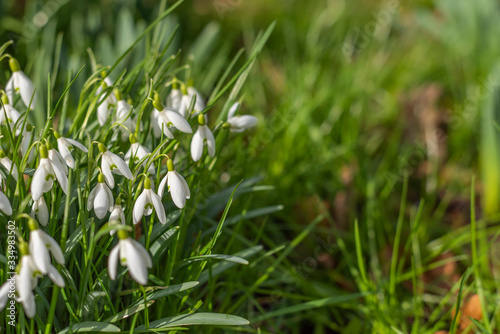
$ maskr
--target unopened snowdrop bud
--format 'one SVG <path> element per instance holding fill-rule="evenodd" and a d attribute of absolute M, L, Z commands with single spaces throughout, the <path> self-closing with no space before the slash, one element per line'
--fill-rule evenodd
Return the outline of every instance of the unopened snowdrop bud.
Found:
<path fill-rule="evenodd" d="M 129 237 L 127 232 L 123 230 L 118 230 L 117 234 L 119 240 L 117 245 L 110 252 L 108 260 L 108 273 L 111 280 L 115 280 L 117 276 L 118 261 L 122 266 L 126 266 L 132 278 L 138 283 L 142 285 L 146 285 L 148 281 L 148 268 L 152 268 L 152 260 L 150 255 L 144 247 L 140 243 Z"/>
<path fill-rule="evenodd" d="M 50 160 L 47 148 L 45 145 L 41 145 L 39 150 L 41 159 L 38 167 L 34 174 L 31 185 L 32 201 L 37 201 L 42 195 L 52 189 L 53 181 L 57 179 L 64 193 L 67 194 L 68 180 L 63 167 L 58 162 Z"/>
<path fill-rule="evenodd" d="M 45 200 L 43 196 L 41 196 L 38 200 L 33 202 L 32 209 L 32 213 L 31 215 L 34 219 L 35 215 L 36 217 L 40 223 L 44 226 L 46 226 L 49 220 L 49 213 L 47 205 Z"/>
<path fill-rule="evenodd" d="M 32 82 L 24 73 L 21 69 L 18 61 L 14 58 L 10 58 L 9 63 L 10 68 L 12 72 L 12 76 L 7 83 L 5 89 L 10 101 L 14 101 L 14 94 L 20 93 L 22 101 L 26 107 L 33 109 L 36 104 L 36 94 L 34 95 L 35 88 Z"/>
<path fill-rule="evenodd" d="M 213 157 L 215 156 L 216 146 L 215 139 L 211 131 L 206 124 L 206 116 L 202 114 L 198 114 L 198 120 L 199 126 L 192 139 L 191 144 L 191 155 L 193 160 L 196 161 L 200 160 L 203 152 L 204 143 L 206 142 L 208 150 L 209 155 Z"/>
<path fill-rule="evenodd" d="M 96 215 L 99 219 L 104 218 L 107 212 L 112 211 L 114 202 L 113 196 L 110 189 L 108 187 L 105 182 L 105 176 L 101 172 L 98 176 L 98 183 L 90 193 L 88 198 L 87 207 L 89 211 L 93 208 Z"/>
<path fill-rule="evenodd" d="M 161 182 L 159 186 L 158 193 L 161 198 L 165 190 L 166 185 L 170 193 L 174 203 L 177 207 L 182 209 L 185 205 L 186 199 L 190 199 L 190 191 L 187 183 L 183 177 L 176 171 L 175 172 L 174 164 L 172 159 L 168 159 L 167 164 L 168 172 Z"/>
<path fill-rule="evenodd" d="M 66 162 L 67 166 L 73 169 L 75 168 L 75 162 L 71 152 L 74 146 L 86 153 L 89 151 L 85 146 L 78 142 L 72 139 L 63 137 L 56 131 L 54 131 L 54 136 L 56 137 L 59 151 L 65 162 Z"/>
<path fill-rule="evenodd" d="M 131 180 L 133 179 L 133 175 L 129 167 L 125 161 L 115 154 L 111 152 L 101 143 L 99 143 L 98 147 L 101 153 L 101 170 L 105 178 L 106 182 L 111 189 L 114 187 L 115 183 L 112 173 L 125 176 L 127 179 Z"/>
<path fill-rule="evenodd" d="M 33 127 L 29 124 L 27 123 L 25 127 L 24 131 L 22 131 L 21 152 L 23 156 L 24 157 L 27 153 L 31 145 L 34 140 L 34 134 Z M 33 161 L 35 157 L 35 151 L 36 150 L 32 149 L 29 154 L 28 161 L 27 159 L 28 163 L 34 162 Z"/>
<path fill-rule="evenodd" d="M 253 116 L 249 115 L 238 116 L 234 116 L 239 106 L 239 103 L 234 103 L 231 107 L 228 114 L 227 122 L 223 124 L 223 128 L 228 128 L 232 132 L 242 132 L 246 129 L 253 127 L 257 124 L 257 118 Z"/>
<path fill-rule="evenodd" d="M 126 220 L 123 209 L 121 205 L 121 200 L 120 196 L 118 196 L 115 202 L 115 204 L 112 210 L 110 215 L 109 220 L 110 225 L 120 224 L 125 225 L 126 221 Z M 115 234 L 116 230 L 112 230 L 111 232 L 110 230 L 110 236 L 111 235 Z"/>
<path fill-rule="evenodd" d="M 18 173 L 17 166 L 13 163 L 11 159 L 7 157 L 4 151 L 0 149 L 0 162 L 15 180 L 18 181 Z M 2 179 L 2 177 L 0 174 L 0 179 Z"/>
<path fill-rule="evenodd" d="M 125 155 L 125 160 L 127 164 L 130 164 L 130 159 L 136 163 L 143 159 L 152 153 L 144 146 L 138 143 L 136 136 L 132 134 L 128 137 L 131 144 L 130 148 Z M 155 174 L 155 169 L 153 163 L 151 163 L 147 171 L 151 174 Z M 143 161 L 142 166 L 146 167 L 147 159 Z"/>
<path fill-rule="evenodd" d="M 146 178 L 144 182 L 144 189 L 140 196 L 138 197 L 133 209 L 133 223 L 136 224 L 141 220 L 143 216 L 147 216 L 151 215 L 154 207 L 158 218 L 162 224 L 166 224 L 166 215 L 161 199 L 151 188 L 151 179 Z"/>
<path fill-rule="evenodd" d="M 20 117 L 20 113 L 9 103 L 9 99 L 8 96 L 3 93 L 2 94 L 1 98 L 2 104 L 2 105 L 0 109 L 0 124 L 3 124 L 8 123 L 10 127 L 11 130 L 14 130 L 14 125 L 15 127 L 16 123 Z M 20 130 L 19 126 L 16 131 L 16 135 L 19 135 L 20 131 Z"/>
<path fill-rule="evenodd" d="M 28 224 L 30 231 L 30 238 L 29 249 L 36 266 L 41 273 L 48 276 L 54 283 L 60 287 L 64 287 L 65 285 L 64 281 L 60 274 L 52 264 L 50 254 L 51 254 L 57 262 L 62 265 L 65 261 L 62 251 L 59 245 L 55 240 L 55 239 L 40 229 L 38 223 L 33 219 L 29 219 Z"/>

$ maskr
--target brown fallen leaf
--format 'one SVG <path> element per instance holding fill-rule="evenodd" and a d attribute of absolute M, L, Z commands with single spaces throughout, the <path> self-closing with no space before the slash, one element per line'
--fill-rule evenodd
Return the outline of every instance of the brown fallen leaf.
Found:
<path fill-rule="evenodd" d="M 460 331 L 464 331 L 469 326 L 473 323 L 470 318 L 477 320 L 481 320 L 482 316 L 482 312 L 481 307 L 479 296 L 477 294 L 473 294 L 466 299 L 462 304 L 459 312 L 458 323 L 458 327 Z M 455 315 L 455 309 L 451 313 L 452 319 Z"/>

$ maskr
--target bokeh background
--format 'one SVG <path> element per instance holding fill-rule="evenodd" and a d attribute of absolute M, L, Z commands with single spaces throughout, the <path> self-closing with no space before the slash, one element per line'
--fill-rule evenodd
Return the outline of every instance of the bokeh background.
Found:
<path fill-rule="evenodd" d="M 494 326 L 500 321 L 496 292 L 500 289 L 497 233 L 500 198 L 499 105 L 500 6 L 496 0 L 373 1 L 363 0 L 272 1 L 216 0 L 187 0 L 165 21 L 165 30 L 179 29 L 169 53 L 181 52 L 182 64 L 189 64 L 197 88 L 207 97 L 233 56 L 242 48 L 249 49 L 260 32 L 276 21 L 275 29 L 246 82 L 241 99 L 243 113 L 257 116 L 260 124 L 222 152 L 221 159 L 226 172 L 212 179 L 214 192 L 240 180 L 257 178 L 262 191 L 244 203 L 236 202 L 238 209 L 260 208 L 269 214 L 238 225 L 238 232 L 259 238 L 269 255 L 240 273 L 241 287 L 250 287 L 247 301 L 234 307 L 254 320 L 251 328 L 272 332 L 321 333 L 431 333 L 449 329 L 461 275 L 474 263 L 480 270 L 466 282 L 470 285 L 458 329 L 475 328 L 468 316 L 484 321 L 485 312 Z M 0 42 L 12 39 L 16 42 L 12 49 L 41 92 L 47 91 L 46 73 L 75 73 L 86 63 L 85 74 L 91 73 L 89 47 L 99 64 L 111 65 L 160 13 L 157 1 L 1 0 L 0 5 Z M 479 259 L 471 257 L 471 208 L 478 222 Z M 126 60 L 121 69 L 140 62 L 148 45 L 142 43 Z M 52 83 L 53 97 L 61 93 L 67 78 L 60 76 Z M 337 298 L 345 294 L 377 292 L 348 302 Z M 0 87 L 9 78 L 8 66 L 0 66 Z M 85 75 L 72 88 L 72 98 L 76 101 Z M 47 100 L 40 93 L 39 110 L 44 110 Z M 477 199 L 471 203 L 471 189 Z M 482 285 L 476 288 L 479 273 Z M 262 283 L 253 284 L 267 274 Z"/>

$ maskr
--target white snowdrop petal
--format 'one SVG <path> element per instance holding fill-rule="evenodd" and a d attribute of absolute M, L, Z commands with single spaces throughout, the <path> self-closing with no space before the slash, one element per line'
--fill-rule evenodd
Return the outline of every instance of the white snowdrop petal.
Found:
<path fill-rule="evenodd" d="M 54 266 L 50 265 L 48 271 L 48 275 L 52 282 L 58 286 L 58 287 L 63 288 L 65 287 L 65 283 L 63 278 L 61 275 Z"/>
<path fill-rule="evenodd" d="M 5 194 L 1 191 L 0 192 L 0 211 L 5 213 L 5 214 L 9 216 L 12 215 L 12 208 L 9 200 Z"/>
<path fill-rule="evenodd" d="M 133 175 L 128 165 L 119 157 L 115 154 L 108 151 L 107 153 L 109 153 L 111 158 L 113 162 L 117 167 L 120 172 L 128 179 L 133 179 Z"/>
<path fill-rule="evenodd" d="M 161 135 L 161 128 L 160 119 L 159 115 L 160 113 L 157 109 L 153 108 L 150 118 L 151 124 L 153 128 L 153 133 L 156 138 L 160 137 Z"/>
<path fill-rule="evenodd" d="M 42 235 L 44 241 L 49 248 L 56 261 L 60 264 L 64 264 L 65 261 L 64 256 L 61 249 L 59 245 L 53 237 L 40 230 L 40 234 Z"/>
<path fill-rule="evenodd" d="M 152 259 L 149 253 L 144 247 L 142 244 L 135 240 L 131 238 L 130 239 L 131 241 L 134 245 L 137 251 L 138 250 L 139 251 L 142 257 L 146 263 L 147 268 L 152 268 L 153 262 L 152 264 Z"/>
<path fill-rule="evenodd" d="M 215 139 L 210 129 L 205 124 L 205 133 L 209 155 L 214 158 L 216 150 L 215 144 L 216 145 Z"/>
<path fill-rule="evenodd" d="M 161 199 L 158 195 L 151 191 L 151 200 L 154 207 L 156 211 L 158 218 L 162 224 L 165 224 L 166 222 L 166 215 L 164 207 L 161 201 Z"/>
<path fill-rule="evenodd" d="M 30 106 L 32 110 L 35 107 L 37 99 L 36 95 L 37 94 L 33 95 L 35 88 L 32 82 L 22 71 L 15 72 L 16 76 L 17 75 L 16 79 L 19 86 L 19 91 L 22 99 L 26 107 Z M 31 106 L 30 104 L 31 101 Z"/>
<path fill-rule="evenodd" d="M 190 190 L 188 185 L 185 179 L 181 175 L 177 173 L 179 176 L 182 183 L 184 187 L 184 191 L 186 195 L 186 199 L 189 199 L 190 197 Z"/>
<path fill-rule="evenodd" d="M 253 127 L 257 124 L 258 121 L 256 117 L 249 115 L 245 115 L 241 116 L 238 116 L 234 117 L 227 122 L 231 124 L 231 129 L 235 128 L 242 129 L 244 129 L 243 130 L 248 128 Z"/>
<path fill-rule="evenodd" d="M 235 114 L 235 113 L 239 107 L 239 103 L 237 102 L 233 104 L 230 108 L 228 112 L 228 122 Z"/>
<path fill-rule="evenodd" d="M 104 184 L 103 183 L 103 187 L 105 191 L 107 196 L 108 206 L 108 211 L 112 211 L 114 203 L 114 200 L 113 195 L 110 189 Z"/>
<path fill-rule="evenodd" d="M 108 274 L 111 280 L 115 280 L 116 279 L 119 257 L 118 259 L 120 248 L 120 241 L 111 251 L 108 258 Z"/>
<path fill-rule="evenodd" d="M 108 160 L 103 157 L 101 161 L 101 170 L 104 176 L 106 182 L 111 189 L 113 189 L 115 184 L 113 176 L 111 172 L 110 166 L 108 162 Z"/>
<path fill-rule="evenodd" d="M 163 132 L 168 138 L 173 139 L 174 137 L 168 126 L 168 122 L 169 122 L 168 118 L 166 117 L 164 113 L 160 113 L 160 115 L 158 119 L 158 125 L 163 131 Z"/>
<path fill-rule="evenodd" d="M 96 216 L 100 219 L 104 218 L 108 210 L 109 206 L 108 201 L 108 197 L 103 184 L 98 184 L 96 187 L 97 189 L 94 201 L 94 209 Z"/>
<path fill-rule="evenodd" d="M 158 195 L 161 197 L 163 197 L 164 191 L 167 184 L 168 176 L 170 172 L 162 179 L 162 180 L 159 185 L 158 191 Z"/>
<path fill-rule="evenodd" d="M 52 166 L 56 177 L 63 191 L 66 195 L 68 195 L 67 193 L 68 183 L 68 179 L 62 167 L 57 165 L 58 164 L 53 164 Z"/>
<path fill-rule="evenodd" d="M 138 197 L 133 209 L 133 223 L 136 224 L 142 219 L 146 202 L 146 191 L 143 191 L 139 197 Z"/>
<path fill-rule="evenodd" d="M 182 97 L 182 93 L 180 89 L 172 89 L 167 98 L 166 105 L 167 103 L 167 106 L 172 108 L 175 110 L 179 110 L 180 105 Z"/>
<path fill-rule="evenodd" d="M 30 241 L 29 243 L 30 253 L 33 258 L 36 265 L 40 272 L 45 275 L 48 270 L 48 266 L 50 265 L 51 261 L 50 255 L 45 242 L 40 234 L 41 230 L 30 231 Z"/>
<path fill-rule="evenodd" d="M 48 153 L 48 157 L 52 164 L 57 166 L 63 170 L 66 175 L 68 175 L 68 167 L 65 161 L 61 155 L 57 150 L 53 149 L 50 149 Z"/>
<path fill-rule="evenodd" d="M 35 211 L 39 222 L 44 226 L 46 226 L 49 220 L 49 214 L 47 205 L 43 196 L 44 195 L 42 195 L 39 200 L 38 200 L 33 203 L 32 210 Z"/>
<path fill-rule="evenodd" d="M 62 138 L 59 138 L 57 141 L 58 145 L 58 149 L 60 153 L 68 167 L 72 168 L 73 170 L 75 167 L 75 163 L 70 150 L 64 142 Z"/>
<path fill-rule="evenodd" d="M 126 252 L 127 266 L 130 274 L 134 280 L 138 283 L 142 285 L 147 285 L 148 279 L 148 273 L 145 261 L 141 255 L 140 251 L 138 251 L 133 243 L 132 243 L 130 238 L 120 241 L 126 246 Z"/>
<path fill-rule="evenodd" d="M 186 199 L 187 193 L 186 195 L 184 185 L 183 183 L 180 178 L 181 178 L 179 174 L 175 172 L 169 172 L 170 176 L 168 181 L 169 189 L 172 199 L 174 203 L 177 207 L 182 209 L 185 205 Z"/>
<path fill-rule="evenodd" d="M 109 110 L 108 106 L 109 106 L 107 99 L 104 101 L 98 106 L 97 111 L 97 115 L 98 121 L 101 127 L 105 124 L 108 118 Z"/>
<path fill-rule="evenodd" d="M 94 187 L 89 194 L 88 200 L 87 203 L 87 208 L 89 212 L 93 207 L 94 205 L 94 200 L 96 195 L 97 189 L 97 187 Z"/>
<path fill-rule="evenodd" d="M 145 189 L 144 192 L 146 193 L 146 197 L 145 208 L 143 214 L 144 216 L 148 216 L 152 214 L 153 210 L 154 207 L 152 203 L 151 196 L 152 190 L 150 189 Z"/>
<path fill-rule="evenodd" d="M 44 185 L 46 181 L 46 171 L 42 164 L 45 159 L 41 160 L 40 165 L 35 172 L 31 183 L 31 190 L 32 198 L 35 202 L 36 201 L 41 197 L 44 191 Z"/>
<path fill-rule="evenodd" d="M 70 138 L 65 138 L 65 140 L 69 142 L 72 145 L 78 148 L 84 152 L 87 153 L 88 151 L 87 147 L 77 141 Z"/>
<path fill-rule="evenodd" d="M 173 125 L 176 128 L 180 131 L 186 133 L 192 133 L 192 129 L 186 119 L 181 116 L 181 115 L 174 111 L 167 109 L 163 111 L 168 119 Z"/>
<path fill-rule="evenodd" d="M 16 164 L 11 161 L 10 158 L 6 157 L 5 157 L 1 159 L 0 158 L 0 162 L 6 169 L 15 180 L 18 181 L 18 172 Z"/>
<path fill-rule="evenodd" d="M 193 136 L 191 143 L 191 155 L 193 160 L 196 161 L 200 160 L 201 157 L 203 152 L 203 140 L 204 140 L 201 133 L 201 126 L 200 126 Z"/>

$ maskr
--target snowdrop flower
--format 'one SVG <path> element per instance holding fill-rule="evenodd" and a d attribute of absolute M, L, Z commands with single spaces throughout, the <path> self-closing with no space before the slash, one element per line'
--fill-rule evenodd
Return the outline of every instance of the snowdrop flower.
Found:
<path fill-rule="evenodd" d="M 173 126 L 182 132 L 187 133 L 192 133 L 192 130 L 189 124 L 185 119 L 185 118 L 175 111 L 174 109 L 166 108 L 163 105 L 160 101 L 155 99 L 153 103 L 154 111 L 158 111 L 158 115 L 157 124 L 160 129 L 163 129 L 163 132 L 168 138 L 173 139 L 174 137 L 169 128 Z"/>
<path fill-rule="evenodd" d="M 147 177 L 144 182 L 144 189 L 140 196 L 138 197 L 133 209 L 133 223 L 136 224 L 140 221 L 143 216 L 150 216 L 154 208 L 159 219 L 162 224 L 166 224 L 166 216 L 164 208 L 160 198 L 151 188 L 151 180 Z"/>
<path fill-rule="evenodd" d="M 234 115 L 238 108 L 240 103 L 235 103 L 230 107 L 228 114 L 227 123 L 224 123 L 223 127 L 228 128 L 232 132 L 242 132 L 246 129 L 253 127 L 257 124 L 257 118 L 251 115 L 235 116 Z"/>
<path fill-rule="evenodd" d="M 52 163 L 57 164 L 63 169 L 65 175 L 68 175 L 68 167 L 64 159 L 58 151 L 54 148 L 52 146 L 50 143 L 47 143 L 48 154 L 48 158 Z"/>
<path fill-rule="evenodd" d="M 159 118 L 160 112 L 155 108 L 154 107 L 151 113 L 150 118 L 151 125 L 153 129 L 153 133 L 156 138 L 160 137 L 162 132 L 161 128 L 159 124 Z"/>
<path fill-rule="evenodd" d="M 115 183 L 112 174 L 112 172 L 118 175 L 122 175 L 131 180 L 133 179 L 133 175 L 128 165 L 120 157 L 115 154 L 111 152 L 101 143 L 99 143 L 98 147 L 102 155 L 101 160 L 101 170 L 104 175 L 106 183 L 107 183 L 110 189 L 114 188 Z"/>
<path fill-rule="evenodd" d="M 125 160 L 127 164 L 130 164 L 130 160 L 134 161 L 135 164 L 144 158 L 150 155 L 151 153 L 146 147 L 138 143 L 135 135 L 132 134 L 128 137 L 131 143 L 131 147 L 125 155 Z M 148 168 L 148 172 L 153 175 L 155 172 L 154 163 L 151 163 Z M 147 159 L 143 161 L 142 166 L 146 167 Z"/>
<path fill-rule="evenodd" d="M 89 211 L 93 208 L 96 215 L 99 219 L 103 219 L 108 211 L 112 212 L 114 200 L 111 191 L 106 184 L 104 174 L 100 173 L 98 176 L 98 183 L 90 193 L 88 198 L 87 207 Z"/>
<path fill-rule="evenodd" d="M 12 208 L 9 200 L 5 194 L 0 190 L 0 211 L 4 213 L 9 216 L 12 215 Z"/>
<path fill-rule="evenodd" d="M 175 82 L 172 84 L 172 88 L 167 98 L 166 105 L 171 108 L 177 111 L 179 111 L 180 106 L 183 94 L 179 88 L 179 83 Z"/>
<path fill-rule="evenodd" d="M 122 99 L 121 94 L 117 89 L 114 90 L 117 101 L 116 106 L 116 122 L 121 124 L 128 130 L 126 130 L 121 127 L 120 128 L 122 135 L 122 141 L 126 140 L 128 134 L 133 132 L 134 128 L 134 123 L 132 119 L 132 107 L 129 103 Z"/>
<path fill-rule="evenodd" d="M 13 276 L 4 283 L 0 289 L 0 311 L 5 307 L 10 296 L 14 293 L 14 298 L 17 302 L 22 303 L 25 314 L 28 318 L 34 318 L 36 311 L 36 307 L 35 298 L 33 292 L 37 284 L 37 280 L 40 274 L 31 255 L 29 253 L 29 247 L 26 242 L 22 242 L 19 247 L 21 254 L 21 258 L 17 267 L 17 275 Z M 10 287 L 13 283 L 14 288 Z"/>
<path fill-rule="evenodd" d="M 174 169 L 174 164 L 172 160 L 168 158 L 167 164 L 168 172 L 167 174 L 160 183 L 158 193 L 162 198 L 166 185 L 171 195 L 172 199 L 174 203 L 177 207 L 182 209 L 185 205 L 186 199 L 190 199 L 190 191 L 187 183 L 183 177 Z"/>
<path fill-rule="evenodd" d="M 38 223 L 33 219 L 29 219 L 28 224 L 30 231 L 29 251 L 39 272 L 44 275 L 48 275 L 53 282 L 60 287 L 64 287 L 65 285 L 63 278 L 57 270 L 52 264 L 50 255 L 50 253 L 59 264 L 63 265 L 65 261 L 62 251 L 59 245 L 55 240 L 55 239 L 40 229 Z"/>
<path fill-rule="evenodd" d="M 195 116 L 204 109 L 206 105 L 205 104 L 202 96 L 193 86 L 193 82 L 191 78 L 188 82 L 187 93 L 189 97 L 189 99 L 190 103 L 194 95 L 195 97 L 196 95 L 196 99 L 193 111 L 194 111 L 193 115 L 191 116 Z"/>
<path fill-rule="evenodd" d="M 2 103 L 2 107 L 0 109 L 0 124 L 8 123 L 11 129 L 11 131 L 13 130 L 16 123 L 20 117 L 20 113 L 10 104 L 7 95 L 3 94 L 1 98 Z M 20 129 L 16 130 L 16 135 L 18 135 L 20 131 Z"/>
<path fill-rule="evenodd" d="M 4 151 L 0 149 L 0 164 L 2 164 L 5 168 L 16 181 L 17 183 L 18 179 L 18 171 L 16 165 L 5 155 Z M 1 173 L 0 175 L 0 179 L 2 179 Z"/>
<path fill-rule="evenodd" d="M 108 273 L 111 280 L 116 280 L 117 274 L 118 262 L 127 267 L 132 278 L 138 283 L 142 285 L 146 285 L 148 281 L 148 268 L 152 268 L 152 260 L 150 255 L 144 247 L 140 243 L 129 237 L 127 232 L 123 230 L 119 230 L 117 233 L 119 240 L 117 245 L 110 252 L 108 260 Z"/>
<path fill-rule="evenodd" d="M 34 133 L 33 128 L 30 124 L 26 123 L 24 130 L 24 131 L 21 132 L 22 136 L 21 147 L 21 152 L 24 157 L 27 153 L 29 148 L 34 140 Z M 32 149 L 29 154 L 28 160 L 27 161 L 28 163 L 32 163 L 35 157 L 35 151 L 36 150 Z"/>
<path fill-rule="evenodd" d="M 193 160 L 196 161 L 200 160 L 203 152 L 203 147 L 206 140 L 209 156 L 214 157 L 216 149 L 215 144 L 216 146 L 215 139 L 211 131 L 206 124 L 206 117 L 202 114 L 198 114 L 198 120 L 199 126 L 192 139 L 191 144 L 191 155 Z"/>
<path fill-rule="evenodd" d="M 32 110 L 36 104 L 36 94 L 34 95 L 35 88 L 32 82 L 24 73 L 20 68 L 18 61 L 14 58 L 10 58 L 9 63 L 10 68 L 13 73 L 11 77 L 7 83 L 5 89 L 8 97 L 10 101 L 14 101 L 14 93 L 20 93 L 22 101 L 27 108 L 29 105 Z"/>
<path fill-rule="evenodd" d="M 73 156 L 72 158 L 71 150 L 73 150 L 73 145 L 87 154 L 88 150 L 85 146 L 78 142 L 72 139 L 63 137 L 56 131 L 54 131 L 54 135 L 57 140 L 58 150 L 68 166 L 73 169 L 75 168 L 75 162 Z"/>
<path fill-rule="evenodd" d="M 120 224 L 125 225 L 126 221 L 126 220 L 123 209 L 121 205 L 121 198 L 118 196 L 113 207 L 110 215 L 109 220 L 110 225 Z M 110 230 L 110 236 L 111 235 L 115 234 L 116 230 L 112 230 L 111 232 Z"/>
<path fill-rule="evenodd" d="M 44 226 L 46 226 L 49 220 L 49 213 L 47 205 L 45 200 L 43 196 L 41 196 L 38 200 L 33 202 L 31 217 L 34 218 L 36 217 L 40 223 Z"/>
<path fill-rule="evenodd" d="M 48 153 L 46 145 L 41 145 L 39 150 L 41 159 L 38 167 L 34 174 L 32 181 L 31 188 L 32 197 L 33 201 L 37 201 L 43 194 L 47 192 L 52 188 L 54 179 L 57 179 L 64 193 L 67 195 L 68 180 L 64 170 L 64 167 L 59 163 L 55 161 L 51 161 L 48 157 Z"/>
<path fill-rule="evenodd" d="M 116 105 L 117 101 L 115 96 L 111 93 L 106 97 L 106 93 L 101 97 L 99 101 L 99 105 L 97 109 L 97 113 L 98 119 L 100 126 L 103 126 L 106 122 L 108 118 L 110 110 Z M 99 95 L 105 88 L 114 85 L 110 78 L 106 77 L 102 82 L 102 86 L 97 88 L 96 94 Z"/>
<path fill-rule="evenodd" d="M 189 94 L 185 86 L 182 86 L 181 90 L 178 89 L 179 85 L 178 83 L 174 83 L 171 91 L 167 99 L 167 107 L 169 107 L 180 114 L 185 120 L 189 115 L 191 110 L 190 109 L 191 101 L 193 96 Z"/>

